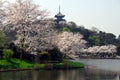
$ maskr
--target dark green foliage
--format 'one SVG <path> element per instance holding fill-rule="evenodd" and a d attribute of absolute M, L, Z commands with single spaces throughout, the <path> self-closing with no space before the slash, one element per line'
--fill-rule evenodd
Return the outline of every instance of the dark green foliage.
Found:
<path fill-rule="evenodd" d="M 83 68 L 84 66 L 84 64 L 77 62 L 68 61 L 64 61 L 60 63 L 55 63 L 52 65 L 54 69 L 66 69 L 69 68 L 67 69 L 72 68 Z"/>
<path fill-rule="evenodd" d="M 40 54 L 40 60 L 45 61 L 49 61 L 50 59 L 50 54 L 46 51 L 42 51 Z"/>
<path fill-rule="evenodd" d="M 59 49 L 56 47 L 54 49 L 47 51 L 49 52 L 51 61 L 62 61 L 62 56 L 63 56 Z"/>
<path fill-rule="evenodd" d="M 3 52 L 4 56 L 2 57 L 9 62 L 11 60 L 13 53 L 13 51 L 9 49 L 4 49 Z"/>
<path fill-rule="evenodd" d="M 101 46 L 102 45 L 112 44 L 117 45 L 118 41 L 119 40 L 117 40 L 115 35 L 111 33 L 107 33 L 100 31 L 99 36 Z"/>
<path fill-rule="evenodd" d="M 61 32 L 70 31 L 70 29 L 66 27 L 63 27 L 62 30 L 63 31 Z"/>
<path fill-rule="evenodd" d="M 42 51 L 42 52 L 38 55 L 40 60 L 40 62 L 58 62 L 62 61 L 62 56 L 63 56 L 59 49 L 55 47 L 51 50 Z"/>
<path fill-rule="evenodd" d="M 117 48 L 117 53 L 116 54 L 120 56 L 120 43 L 119 46 Z"/>
<path fill-rule="evenodd" d="M 41 53 L 36 56 L 40 59 L 39 60 L 38 62 L 41 62 L 43 63 L 46 62 L 44 63 L 49 62 L 58 62 L 62 61 L 62 56 L 63 56 L 59 49 L 56 47 L 55 46 L 52 50 L 48 50 L 40 52 Z"/>
<path fill-rule="evenodd" d="M 75 67 L 84 67 L 84 64 L 78 62 L 66 61 L 65 63 L 70 66 Z"/>
<path fill-rule="evenodd" d="M 100 40 L 98 36 L 92 35 L 91 36 L 90 34 L 89 39 L 90 44 L 95 45 L 99 45 L 100 44 Z"/>
<path fill-rule="evenodd" d="M 87 29 L 83 28 L 84 27 L 80 27 L 78 28 L 74 28 L 69 31 L 74 32 L 78 32 L 83 35 L 85 40 L 88 41 L 88 37 L 93 34 L 92 32 Z"/>

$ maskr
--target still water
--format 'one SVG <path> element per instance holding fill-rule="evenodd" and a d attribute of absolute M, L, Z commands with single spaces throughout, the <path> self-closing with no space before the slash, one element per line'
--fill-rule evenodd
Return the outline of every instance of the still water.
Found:
<path fill-rule="evenodd" d="M 103 69 L 103 67 L 101 68 L 98 66 L 94 66 L 96 65 L 92 66 L 92 64 L 95 64 L 93 63 L 89 62 L 85 62 L 88 60 L 85 61 L 85 60 L 82 61 L 87 63 L 86 66 L 89 63 L 90 63 L 90 66 L 87 66 L 87 67 L 83 69 L 63 70 L 40 70 L 38 71 L 34 70 L 28 71 L 24 71 L 8 72 L 0 72 L 0 80 L 119 80 L 120 76 L 119 78 L 120 74 L 120 68 L 119 69 L 117 72 L 115 68 L 115 71 L 114 68 L 110 70 L 111 69 Z M 116 66 L 120 67 L 117 64 L 120 64 L 120 63 L 115 64 L 117 65 L 114 65 L 115 63 L 112 64 L 112 59 L 110 63 L 108 60 L 108 65 L 111 66 Z M 96 61 L 95 59 L 95 63 L 97 65 L 98 62 L 101 63 L 102 62 L 98 60 L 99 61 L 97 62 L 96 63 L 97 59 Z M 103 62 L 105 61 L 104 65 L 105 64 L 107 64 L 105 60 L 102 61 Z M 94 62 L 94 60 L 90 60 L 92 61 Z M 119 60 L 117 61 L 119 62 Z M 105 66 L 106 68 L 106 65 Z"/>

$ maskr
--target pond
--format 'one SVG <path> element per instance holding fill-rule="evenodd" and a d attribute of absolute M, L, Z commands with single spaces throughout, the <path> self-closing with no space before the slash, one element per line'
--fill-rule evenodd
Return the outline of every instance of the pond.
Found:
<path fill-rule="evenodd" d="M 118 59 L 77 59 L 79 60 L 74 60 L 74 61 L 83 63 L 84 64 L 89 67 L 94 67 L 94 69 L 99 69 L 113 71 L 120 72 L 120 60 Z"/>
<path fill-rule="evenodd" d="M 114 67 L 113 69 L 113 71 L 111 68 L 107 69 L 106 66 L 107 62 L 106 64 L 107 60 L 105 62 L 105 64 L 106 62 L 105 67 L 104 64 L 100 64 L 103 65 L 105 68 L 104 70 L 103 67 L 95 66 L 95 64 L 97 65 L 98 62 L 100 63 L 104 61 L 99 61 L 99 59 L 97 63 L 96 61 L 98 60 L 92 60 L 90 60 L 94 62 L 95 61 L 95 62 L 95 63 L 90 64 L 92 63 L 87 61 L 89 60 L 85 60 L 85 59 L 82 61 L 81 59 L 80 61 L 84 62 L 85 63 L 87 63 L 85 68 L 84 69 L 80 69 L 64 70 L 43 70 L 35 71 L 37 70 L 24 71 L 8 72 L 0 72 L 0 80 L 119 80 L 120 76 L 119 78 L 120 74 L 120 69 L 117 70 L 117 69 L 114 70 Z M 110 62 L 108 60 L 108 63 L 109 66 L 114 65 L 115 65 L 115 66 L 118 64 L 117 62 L 116 64 L 112 62 L 116 61 L 115 62 L 117 61 L 114 60 L 110 60 L 112 61 Z M 79 60 L 78 59 L 77 62 L 79 62 Z M 109 64 L 111 63 L 111 65 L 110 65 Z M 118 67 L 115 67 L 115 69 L 116 68 Z M 89 63 L 89 65 L 87 64 Z M 93 66 L 91 65 L 93 64 Z M 119 59 L 118 61 L 119 62 Z"/>

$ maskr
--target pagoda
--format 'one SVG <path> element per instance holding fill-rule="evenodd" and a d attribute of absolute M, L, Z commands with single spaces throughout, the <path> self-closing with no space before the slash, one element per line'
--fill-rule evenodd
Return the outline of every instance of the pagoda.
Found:
<path fill-rule="evenodd" d="M 56 15 L 55 16 L 56 20 L 55 18 L 55 21 L 58 25 L 60 23 L 58 22 L 65 21 L 67 20 L 63 19 L 65 16 L 66 15 L 61 14 L 60 9 L 60 5 L 59 7 L 59 13 Z"/>

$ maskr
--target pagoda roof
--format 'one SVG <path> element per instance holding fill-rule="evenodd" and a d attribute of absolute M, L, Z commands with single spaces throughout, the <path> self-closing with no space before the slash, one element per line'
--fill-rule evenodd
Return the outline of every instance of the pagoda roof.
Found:
<path fill-rule="evenodd" d="M 64 15 L 59 12 L 56 16 L 55 14 L 55 17 L 65 17 L 65 15 Z"/>

